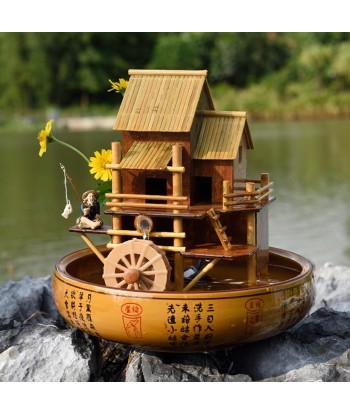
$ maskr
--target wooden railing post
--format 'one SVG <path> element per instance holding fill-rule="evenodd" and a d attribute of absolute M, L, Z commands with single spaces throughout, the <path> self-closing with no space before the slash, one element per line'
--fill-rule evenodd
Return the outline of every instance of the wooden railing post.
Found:
<path fill-rule="evenodd" d="M 230 192 L 230 185 L 228 180 L 224 180 L 223 183 L 223 204 L 222 209 L 225 210 L 229 210 L 229 207 L 225 205 L 228 200 L 226 196 L 225 198 L 225 194 L 229 194 Z"/>
<path fill-rule="evenodd" d="M 112 169 L 112 193 L 118 194 L 122 192 L 122 185 L 121 170 L 117 169 Z M 119 164 L 121 160 L 121 145 L 120 141 L 113 141 L 112 144 L 112 164 Z M 112 220 L 112 226 L 114 230 L 122 230 L 122 217 L 120 216 L 113 215 Z M 117 244 L 122 242 L 122 236 L 118 235 L 114 235 L 112 238 L 113 243 Z M 112 210 L 118 211 L 122 210 L 118 207 L 112 207 Z M 120 199 L 113 199 L 112 202 L 120 202 Z"/>
<path fill-rule="evenodd" d="M 174 252 L 174 264 L 175 268 L 174 273 L 175 290 L 182 290 L 184 286 L 184 269 L 183 256 L 178 252 Z M 175 171 L 171 174 L 173 174 L 173 196 L 182 196 L 183 191 L 182 182 L 182 172 Z M 182 144 L 175 144 L 172 148 L 172 163 L 173 167 L 182 167 Z M 174 217 L 173 222 L 173 231 L 177 233 L 179 232 L 183 232 L 183 223 L 182 218 L 178 217 Z M 179 247 L 183 246 L 183 239 L 174 237 L 174 247 Z M 180 213 L 180 210 L 174 208 L 173 213 Z M 180 202 L 174 201 L 174 205 L 182 203 Z"/>
<path fill-rule="evenodd" d="M 252 245 L 256 245 L 256 216 L 254 211 L 247 214 L 247 244 Z M 247 270 L 248 286 L 256 285 L 257 265 L 256 255 L 255 254 L 249 257 Z M 246 182 L 246 192 L 255 192 L 255 182 Z M 252 200 L 255 196 L 248 196 L 248 200 Z"/>
<path fill-rule="evenodd" d="M 269 173 L 261 173 L 261 185 L 260 183 L 261 188 L 268 185 L 269 183 Z M 267 192 L 268 194 L 268 190 L 267 188 L 266 193 L 267 195 L 263 197 L 261 201 L 264 203 L 268 201 L 269 199 Z"/>

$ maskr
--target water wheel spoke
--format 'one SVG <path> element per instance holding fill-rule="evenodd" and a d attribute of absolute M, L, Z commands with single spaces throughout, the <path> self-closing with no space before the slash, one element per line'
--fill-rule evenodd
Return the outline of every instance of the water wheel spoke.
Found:
<path fill-rule="evenodd" d="M 143 275 L 154 276 L 157 271 L 153 269 L 154 270 L 144 271 L 142 273 Z"/>
<path fill-rule="evenodd" d="M 120 288 L 126 284 L 126 282 L 123 278 L 123 280 L 119 282 L 116 286 L 116 288 Z"/>
<path fill-rule="evenodd" d="M 105 263 L 112 266 L 115 270 L 117 268 L 123 271 L 127 271 L 128 269 L 128 268 L 122 265 L 118 262 L 107 260 L 106 259 Z"/>
<path fill-rule="evenodd" d="M 103 278 L 105 279 L 109 279 L 116 278 L 116 279 L 123 278 L 124 274 L 125 273 L 110 273 L 106 274 L 103 274 Z"/>
<path fill-rule="evenodd" d="M 129 290 L 133 288 L 133 284 L 128 284 L 127 287 L 128 291 Z"/>
<path fill-rule="evenodd" d="M 142 282 L 146 282 L 151 285 L 153 285 L 154 281 L 148 278 L 143 276 L 142 278 Z"/>
<path fill-rule="evenodd" d="M 156 261 L 160 258 L 162 258 L 162 255 L 159 253 L 156 255 L 143 265 L 140 269 L 140 271 L 144 271 L 145 270 L 150 266 Z"/>
<path fill-rule="evenodd" d="M 140 285 L 141 289 L 146 290 L 148 290 L 148 288 L 142 281 L 141 279 L 139 282 L 139 287 Z"/>
<path fill-rule="evenodd" d="M 128 269 L 132 268 L 132 265 L 131 264 L 126 257 L 127 256 L 122 256 L 120 259 L 120 261 L 123 261 L 127 268 Z"/>
<path fill-rule="evenodd" d="M 145 244 L 142 248 L 141 253 L 140 251 L 140 255 L 137 262 L 136 267 L 138 269 L 140 269 L 141 266 L 144 259 L 145 259 L 147 248 L 148 250 L 149 245 L 147 244 Z"/>
<path fill-rule="evenodd" d="M 134 288 L 135 290 L 139 290 L 140 289 L 139 286 L 138 282 L 135 282 L 134 284 Z"/>
<path fill-rule="evenodd" d="M 135 245 L 135 241 L 132 241 L 132 242 L 130 253 L 130 257 L 131 265 L 134 269 L 136 266 L 135 249 L 136 248 Z"/>

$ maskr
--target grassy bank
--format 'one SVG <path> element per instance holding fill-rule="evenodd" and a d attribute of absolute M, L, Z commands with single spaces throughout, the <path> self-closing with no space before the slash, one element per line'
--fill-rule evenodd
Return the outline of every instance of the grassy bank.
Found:
<path fill-rule="evenodd" d="M 255 84 L 245 89 L 238 89 L 226 84 L 211 86 L 211 92 L 216 110 L 237 111 L 246 111 L 250 119 L 261 120 L 296 120 L 334 118 L 345 118 L 350 116 L 350 91 L 335 91 L 324 88 L 316 89 L 313 84 L 290 83 L 287 88 L 280 89 L 277 84 L 266 83 Z M 63 120 L 72 117 L 84 117 L 88 118 L 99 117 L 111 117 L 117 115 L 118 105 L 112 107 L 96 106 L 89 108 L 74 107 L 61 109 L 37 111 L 30 114 L 23 115 L 3 116 L 0 120 L 0 131 L 35 131 L 43 128 L 45 122 L 51 118 Z"/>
<path fill-rule="evenodd" d="M 350 116 L 350 91 L 334 91 L 327 89 L 315 89 L 312 85 L 290 84 L 284 91 L 280 91 L 276 88 L 270 87 L 265 84 L 257 84 L 243 90 L 239 90 L 223 84 L 212 87 L 212 96 L 214 97 L 215 107 L 221 110 L 239 110 L 246 111 L 251 118 L 262 120 L 284 120 L 307 119 L 336 118 L 344 118 Z"/>

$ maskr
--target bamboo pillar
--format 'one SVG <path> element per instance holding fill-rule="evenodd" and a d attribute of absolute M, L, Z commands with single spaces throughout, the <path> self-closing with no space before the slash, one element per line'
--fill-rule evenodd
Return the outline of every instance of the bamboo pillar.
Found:
<path fill-rule="evenodd" d="M 229 210 L 229 207 L 224 205 L 227 201 L 227 199 L 224 195 L 230 193 L 230 184 L 228 180 L 224 180 L 223 182 L 223 204 L 222 209 L 225 210 Z"/>
<path fill-rule="evenodd" d="M 175 251 L 174 256 L 174 263 L 175 269 L 174 274 L 175 290 L 182 290 L 184 286 L 184 280 L 183 276 L 184 272 L 184 267 L 183 258 L 181 254 Z M 182 166 L 182 148 L 181 144 L 176 144 L 172 146 L 172 161 L 173 167 L 178 167 Z M 173 172 L 173 196 L 182 196 L 182 172 Z M 182 218 L 174 217 L 173 222 L 173 231 L 177 233 L 179 232 L 183 232 L 183 223 Z M 174 247 L 179 247 L 183 246 L 183 242 L 181 238 L 174 238 Z M 173 213 L 180 213 L 179 209 L 174 209 Z M 179 204 L 180 202 L 175 201 L 174 204 Z"/>
<path fill-rule="evenodd" d="M 121 170 L 117 169 L 112 169 L 112 193 L 122 193 L 122 187 Z M 121 144 L 118 140 L 112 143 L 112 164 L 119 164 L 121 160 Z M 112 218 L 112 228 L 115 230 L 122 230 L 122 217 L 114 215 Z M 114 235 L 112 238 L 113 243 L 117 244 L 122 242 L 122 236 L 118 235 Z M 112 211 L 119 211 L 122 209 L 117 207 L 112 207 Z M 120 199 L 113 199 L 112 202 L 118 202 L 123 201 Z"/>
<path fill-rule="evenodd" d="M 254 211 L 247 213 L 247 244 L 252 245 L 256 245 L 256 215 Z M 256 255 L 254 254 L 249 258 L 248 263 L 247 272 L 248 282 L 248 286 L 256 285 L 257 267 Z M 251 182 L 246 182 L 246 192 L 255 192 L 255 183 Z M 254 196 L 249 196 L 247 200 L 251 200 Z"/>
<path fill-rule="evenodd" d="M 260 279 L 262 275 L 264 278 L 268 277 L 268 254 L 265 254 L 267 258 L 265 260 L 262 267 L 259 263 L 259 269 L 257 269 L 257 271 L 260 275 Z M 261 173 L 261 187 L 266 186 L 270 183 L 270 180 L 269 173 Z M 269 197 L 268 194 L 269 190 L 267 189 L 266 191 L 267 195 L 261 199 L 262 203 L 265 203 L 269 201 Z M 268 216 L 266 220 L 268 224 Z M 268 215 L 268 212 L 266 212 L 266 215 Z M 261 263 L 261 260 L 258 262 Z M 267 206 L 266 209 L 268 209 Z"/>
<path fill-rule="evenodd" d="M 261 173 L 261 187 L 263 187 L 269 184 L 269 173 Z M 264 197 L 263 197 L 262 201 L 263 203 L 268 202 L 269 198 L 268 195 Z M 268 192 L 268 190 L 265 191 Z"/>

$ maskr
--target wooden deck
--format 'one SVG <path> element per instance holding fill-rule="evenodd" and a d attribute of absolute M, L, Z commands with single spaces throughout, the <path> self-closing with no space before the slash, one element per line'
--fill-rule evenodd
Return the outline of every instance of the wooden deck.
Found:
<path fill-rule="evenodd" d="M 198 246 L 181 253 L 182 257 L 202 258 L 213 259 L 218 258 L 230 261 L 241 260 L 245 260 L 249 259 L 252 255 L 259 251 L 259 247 L 254 245 L 233 245 L 231 249 L 227 250 L 223 249 L 222 245 L 210 244 L 206 244 L 204 245 Z"/>

